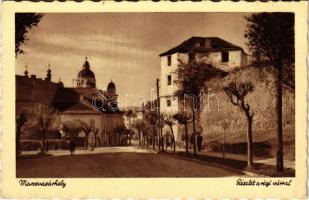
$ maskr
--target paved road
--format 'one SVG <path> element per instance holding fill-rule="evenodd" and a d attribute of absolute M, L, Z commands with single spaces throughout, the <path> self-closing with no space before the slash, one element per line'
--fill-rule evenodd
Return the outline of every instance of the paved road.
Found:
<path fill-rule="evenodd" d="M 127 147 L 121 148 L 117 147 L 117 152 L 109 153 L 114 149 L 108 148 L 99 150 L 100 152 L 88 154 L 86 150 L 82 155 L 82 151 L 73 156 L 67 155 L 62 155 L 36 158 L 18 159 L 16 172 L 18 177 L 47 177 L 45 178 L 54 177 L 62 178 L 60 177 L 216 177 L 243 176 L 240 173 L 224 168 L 216 166 L 212 166 L 196 161 L 185 160 L 169 154 L 158 154 L 150 151 L 134 152 L 135 150 L 140 151 L 133 147 L 129 148 Z"/>

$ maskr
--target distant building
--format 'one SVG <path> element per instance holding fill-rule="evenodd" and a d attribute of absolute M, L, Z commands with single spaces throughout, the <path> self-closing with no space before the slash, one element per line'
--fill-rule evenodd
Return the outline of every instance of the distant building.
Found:
<path fill-rule="evenodd" d="M 24 76 L 16 75 L 16 112 L 17 116 L 22 110 L 27 110 L 36 112 L 42 108 L 42 106 L 52 106 L 55 110 L 59 111 L 59 129 L 61 124 L 67 121 L 81 120 L 87 123 L 94 122 L 95 126 L 99 131 L 97 144 L 102 145 L 111 145 L 116 144 L 111 133 L 114 127 L 119 125 L 123 125 L 123 113 L 118 108 L 116 88 L 115 83 L 111 81 L 108 86 L 106 91 L 97 89 L 96 86 L 95 74 L 90 69 L 90 65 L 87 59 L 86 59 L 82 69 L 77 76 L 76 87 L 68 88 L 69 87 L 64 87 L 62 82 L 57 83 L 51 82 L 51 71 L 50 66 L 47 72 L 47 76 L 45 80 L 37 78 L 35 75 L 28 76 L 28 71 L 26 70 Z M 94 143 L 94 134 L 92 133 L 89 137 L 89 144 Z M 78 137 L 84 137 L 85 135 L 82 131 Z"/>
<path fill-rule="evenodd" d="M 220 38 L 216 37 L 191 37 L 191 38 L 183 42 L 177 46 L 161 54 L 160 53 L 161 65 L 160 88 L 160 106 L 161 112 L 165 113 L 176 114 L 179 110 L 179 104 L 178 99 L 174 96 L 175 92 L 179 89 L 179 85 L 175 84 L 175 80 L 177 80 L 177 74 L 174 73 L 179 65 L 179 61 L 186 63 L 190 62 L 194 60 L 201 60 L 205 58 L 212 61 L 218 69 L 228 72 L 236 68 L 241 67 L 245 67 L 247 64 L 247 55 L 242 48 Z M 174 125 L 175 132 L 175 136 L 179 138 L 180 136 L 178 133 L 178 125 Z"/>
<path fill-rule="evenodd" d="M 138 120 L 142 120 L 144 119 L 143 112 L 144 112 L 143 109 L 133 108 L 125 112 L 124 117 L 123 115 L 124 119 L 124 122 L 126 127 L 128 128 L 132 128 L 132 125 Z"/>

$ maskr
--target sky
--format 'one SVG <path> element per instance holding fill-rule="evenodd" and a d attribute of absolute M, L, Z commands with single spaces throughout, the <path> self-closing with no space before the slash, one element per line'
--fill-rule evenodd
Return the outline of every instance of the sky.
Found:
<path fill-rule="evenodd" d="M 105 90 L 111 79 L 116 85 L 120 107 L 133 105 L 138 101 L 149 100 L 151 95 L 151 89 L 155 89 L 156 80 L 160 75 L 160 59 L 159 54 L 177 45 L 193 36 L 210 37 L 219 37 L 241 47 L 248 53 L 244 34 L 246 27 L 246 21 L 244 17 L 250 13 L 213 13 L 197 12 L 195 13 L 72 13 L 53 13 L 45 14 L 37 27 L 32 28 L 27 35 L 29 39 L 22 47 L 25 53 L 18 56 L 16 60 L 16 74 L 22 75 L 27 64 L 29 74 L 34 74 L 39 78 L 45 78 L 49 62 L 52 70 L 52 81 L 57 82 L 61 80 L 65 87 L 73 87 L 73 79 L 76 79 L 78 73 L 82 68 L 86 55 L 90 64 L 90 69 L 95 73 L 97 88 Z"/>

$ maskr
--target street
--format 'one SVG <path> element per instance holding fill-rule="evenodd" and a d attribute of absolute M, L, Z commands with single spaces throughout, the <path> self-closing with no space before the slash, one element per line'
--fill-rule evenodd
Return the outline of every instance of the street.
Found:
<path fill-rule="evenodd" d="M 96 178 L 101 177 L 164 177 L 217 177 L 240 176 L 243 175 L 235 171 L 215 166 L 211 166 L 204 163 L 186 160 L 169 154 L 158 154 L 151 151 L 137 149 L 136 147 L 105 147 L 95 151 L 95 153 L 89 153 L 89 150 L 79 150 L 76 155 L 72 156 L 67 152 L 63 155 L 52 156 L 32 158 L 22 158 L 17 160 L 16 174 L 18 178 L 24 177 L 33 178 L 43 177 L 47 178 L 52 177 L 63 178 L 68 177 L 90 177 Z M 111 153 L 111 149 L 115 150 L 115 152 Z"/>

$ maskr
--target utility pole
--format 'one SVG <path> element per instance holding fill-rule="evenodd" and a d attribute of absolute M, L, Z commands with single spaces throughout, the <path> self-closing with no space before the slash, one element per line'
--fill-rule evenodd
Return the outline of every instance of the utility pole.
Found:
<path fill-rule="evenodd" d="M 159 150 L 161 145 L 163 151 L 164 146 L 163 144 L 162 131 L 161 126 L 160 111 L 160 102 L 159 87 L 159 81 L 158 77 L 156 81 L 157 97 L 157 120 L 159 132 L 158 131 L 159 135 Z"/>

